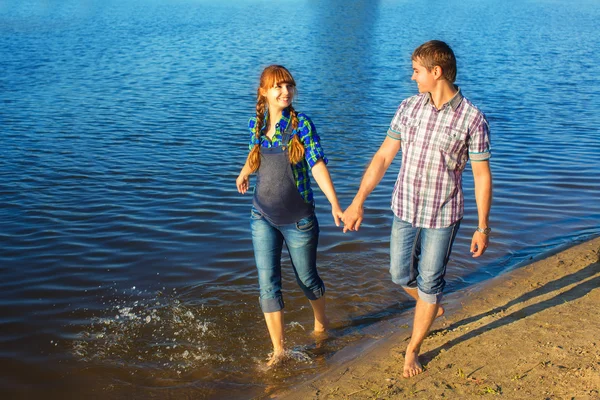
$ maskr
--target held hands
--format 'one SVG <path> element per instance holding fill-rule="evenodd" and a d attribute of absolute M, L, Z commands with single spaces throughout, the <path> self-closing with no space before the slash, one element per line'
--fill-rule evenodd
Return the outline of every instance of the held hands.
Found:
<path fill-rule="evenodd" d="M 244 194 L 246 193 L 249 187 L 249 176 L 247 175 L 241 174 L 237 177 L 236 181 L 236 185 L 239 193 Z"/>
<path fill-rule="evenodd" d="M 473 235 L 472 241 L 471 243 L 470 252 L 473 254 L 472 257 L 478 257 L 484 254 L 487 248 L 489 243 L 489 236 L 479 231 L 475 231 Z"/>
<path fill-rule="evenodd" d="M 347 210 L 343 213 L 342 220 L 344 224 L 343 232 L 346 233 L 348 231 L 358 231 L 359 228 L 363 219 L 364 212 L 363 209 L 362 204 L 358 204 L 354 202 L 346 209 Z"/>

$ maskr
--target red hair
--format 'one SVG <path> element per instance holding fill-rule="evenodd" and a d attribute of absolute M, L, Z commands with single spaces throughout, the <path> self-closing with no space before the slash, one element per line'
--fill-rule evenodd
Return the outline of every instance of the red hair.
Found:
<path fill-rule="evenodd" d="M 296 84 L 290 72 L 284 67 L 280 65 L 270 65 L 264 69 L 261 75 L 259 86 L 257 92 L 255 135 L 258 143 L 260 139 L 261 133 L 264 124 L 265 112 L 267 108 L 267 102 L 265 97 L 261 93 L 279 84 L 285 83 L 295 88 Z M 290 163 L 295 164 L 299 163 L 304 157 L 304 146 L 299 142 L 298 135 L 294 135 L 290 142 L 288 151 Z M 256 171 L 260 166 L 260 145 L 257 143 L 252 149 L 248 157 L 249 165 L 252 172 Z M 292 128 L 295 129 L 298 127 L 298 120 L 297 113 L 291 104 L 288 108 L 290 112 Z"/>

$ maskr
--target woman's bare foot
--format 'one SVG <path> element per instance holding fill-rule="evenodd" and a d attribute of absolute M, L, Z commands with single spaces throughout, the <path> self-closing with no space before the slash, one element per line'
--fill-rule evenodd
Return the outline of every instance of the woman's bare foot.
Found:
<path fill-rule="evenodd" d="M 325 318 L 321 321 L 320 321 L 316 318 L 315 317 L 314 324 L 314 333 L 316 334 L 320 334 L 325 333 L 329 326 L 329 319 Z"/>
<path fill-rule="evenodd" d="M 285 357 L 285 352 L 286 351 L 282 350 L 277 352 L 273 352 L 270 357 L 266 364 L 268 368 L 274 367 L 280 364 L 284 361 Z"/>
<path fill-rule="evenodd" d="M 405 361 L 403 371 L 403 377 L 408 378 L 413 377 L 423 372 L 423 368 L 421 364 L 418 359 L 418 352 L 414 351 L 407 351 L 405 357 Z"/>

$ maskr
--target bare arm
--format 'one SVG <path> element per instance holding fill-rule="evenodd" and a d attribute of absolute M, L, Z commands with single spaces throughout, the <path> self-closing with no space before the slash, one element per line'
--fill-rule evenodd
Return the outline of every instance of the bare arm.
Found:
<path fill-rule="evenodd" d="M 252 172 L 249 165 L 249 158 L 247 158 L 245 164 L 236 180 L 236 185 L 239 193 L 244 194 L 246 193 L 249 187 L 249 176 Z"/>
<path fill-rule="evenodd" d="M 314 178 L 322 192 L 323 192 L 330 203 L 332 208 L 332 213 L 336 226 L 339 226 L 343 214 L 338 201 L 334 186 L 325 162 L 320 158 L 312 168 L 311 171 Z"/>
<path fill-rule="evenodd" d="M 353 201 L 344 213 L 343 219 L 344 223 L 344 233 L 350 230 L 358 230 L 363 218 L 363 206 L 366 199 L 370 193 L 374 190 L 385 174 L 401 147 L 400 140 L 393 139 L 388 136 L 375 154 L 361 181 L 359 189 Z"/>
<path fill-rule="evenodd" d="M 492 200 L 492 177 L 489 165 L 489 161 L 477 161 L 471 163 L 474 178 L 475 190 L 475 195 L 478 213 L 478 227 L 485 229 L 489 223 L 489 216 Z M 485 251 L 489 242 L 488 236 L 480 232 L 475 231 L 473 236 L 470 250 L 473 254 L 473 257 L 480 257 Z"/>

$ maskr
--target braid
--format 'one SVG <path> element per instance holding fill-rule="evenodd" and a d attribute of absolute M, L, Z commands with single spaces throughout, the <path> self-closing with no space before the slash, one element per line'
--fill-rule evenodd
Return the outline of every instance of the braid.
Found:
<path fill-rule="evenodd" d="M 297 134 L 293 136 L 289 146 L 289 157 L 290 163 L 295 164 L 301 162 L 304 157 L 305 150 L 303 145 L 300 141 Z M 291 123 L 293 129 L 297 129 L 299 124 L 297 113 L 291 104 L 289 109 L 291 116 Z"/>
<path fill-rule="evenodd" d="M 257 97 L 258 97 L 256 108 L 255 136 L 257 140 L 257 144 L 254 145 L 248 157 L 250 167 L 252 172 L 255 172 L 260 166 L 260 139 L 262 127 L 264 123 L 265 105 L 265 99 L 260 94 L 260 88 L 259 88 Z"/>

